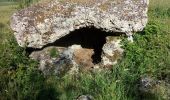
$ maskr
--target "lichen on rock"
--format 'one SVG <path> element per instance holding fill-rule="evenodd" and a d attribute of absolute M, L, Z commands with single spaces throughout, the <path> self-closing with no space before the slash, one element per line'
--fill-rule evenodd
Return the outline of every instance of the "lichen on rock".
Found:
<path fill-rule="evenodd" d="M 122 33 L 127 35 L 132 42 L 132 36 L 134 32 L 141 31 L 143 30 L 147 23 L 147 13 L 149 0 L 53 0 L 43 3 L 39 3 L 19 11 L 13 14 L 11 18 L 11 27 L 14 32 L 14 34 L 19 45 L 22 47 L 41 49 L 42 51 L 46 51 L 46 49 L 57 41 L 71 34 L 75 31 L 83 29 L 79 34 L 85 33 L 92 28 L 98 31 L 94 32 L 94 31 L 90 33 L 91 35 L 95 33 L 96 37 L 92 36 L 95 41 L 97 37 L 100 41 L 98 42 L 103 42 L 98 49 L 102 50 L 96 50 L 96 44 L 97 42 L 92 45 L 84 46 L 85 44 L 71 44 L 74 45 L 79 45 L 83 48 L 79 48 L 75 53 L 71 45 L 64 46 L 65 49 L 73 50 L 72 54 L 73 58 L 68 58 L 75 60 L 70 62 L 74 65 L 79 65 L 92 66 L 100 62 L 102 66 L 110 66 L 116 63 L 116 62 L 120 57 L 123 51 L 119 45 L 119 40 L 112 41 L 108 39 L 107 40 L 108 36 L 112 36 L 112 38 L 115 34 L 121 35 Z M 84 38 L 80 35 L 81 39 L 78 40 L 83 41 L 87 41 L 92 40 L 90 37 Z M 95 63 L 93 60 L 96 59 L 92 56 L 98 52 L 99 56 Z M 63 47 L 59 45 L 56 50 L 60 50 L 58 47 Z M 60 54 L 63 54 L 64 51 L 61 50 Z M 101 33 L 105 35 L 97 36 Z M 38 53 L 33 55 L 42 55 Z M 85 30 L 82 28 L 88 28 Z M 38 52 L 33 52 L 32 54 Z M 89 58 L 90 55 L 92 58 Z M 103 41 L 100 40 L 103 39 Z"/>
<path fill-rule="evenodd" d="M 145 26 L 147 22 L 147 18 L 148 0 L 54 0 L 47 3 L 43 3 L 32 6 L 15 13 L 13 15 L 11 19 L 11 27 L 15 32 L 15 36 L 20 46 L 24 47 L 24 46 L 36 48 L 41 48 L 49 43 L 52 43 L 58 39 L 70 33 L 70 31 L 74 31 L 75 29 L 79 29 L 83 27 L 93 26 L 100 29 L 107 31 L 118 32 L 130 33 L 132 32 L 141 31 Z"/>

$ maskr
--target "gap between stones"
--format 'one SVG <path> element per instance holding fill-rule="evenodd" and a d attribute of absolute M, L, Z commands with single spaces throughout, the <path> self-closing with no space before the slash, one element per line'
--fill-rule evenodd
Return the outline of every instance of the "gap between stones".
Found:
<path fill-rule="evenodd" d="M 81 45 L 82 48 L 91 49 L 95 50 L 94 51 L 94 54 L 92 55 L 93 63 L 96 64 L 100 63 L 101 61 L 102 49 L 103 45 L 107 42 L 106 39 L 106 37 L 110 36 L 117 37 L 122 35 L 125 33 L 117 32 L 108 32 L 101 30 L 103 29 L 98 29 L 94 27 L 84 27 L 86 28 L 81 28 L 71 32 L 67 35 L 57 40 L 53 43 L 48 44 L 44 46 L 44 47 L 40 49 L 32 48 L 26 48 L 26 53 L 27 51 L 28 55 L 35 51 L 39 51 L 43 50 L 43 49 L 51 46 L 62 47 L 66 47 L 66 48 L 73 45 Z"/>

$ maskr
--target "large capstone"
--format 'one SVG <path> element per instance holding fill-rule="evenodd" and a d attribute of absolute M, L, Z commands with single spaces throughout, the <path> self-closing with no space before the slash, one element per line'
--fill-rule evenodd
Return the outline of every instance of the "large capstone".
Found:
<path fill-rule="evenodd" d="M 149 0 L 50 0 L 47 2 L 40 2 L 32 6 L 19 11 L 13 14 L 11 18 L 11 27 L 18 43 L 22 47 L 26 47 L 32 50 L 30 56 L 32 58 L 40 61 L 40 70 L 51 69 L 56 72 L 57 72 L 70 65 L 68 69 L 72 69 L 77 70 L 77 66 L 88 66 L 84 69 L 97 68 L 100 66 L 110 66 L 114 65 L 121 56 L 123 51 L 121 48 L 119 36 L 125 33 L 131 41 L 132 39 L 133 32 L 142 31 L 147 23 L 147 13 Z M 52 55 L 54 51 L 54 47 L 58 54 L 58 56 L 54 57 L 49 55 Z M 65 67 L 60 67 L 64 65 Z"/>
<path fill-rule="evenodd" d="M 84 27 L 93 26 L 99 29 L 101 29 L 107 32 L 107 31 L 116 32 L 123 32 L 127 34 L 131 34 L 132 32 L 141 31 L 145 26 L 147 22 L 147 18 L 148 0 L 54 0 L 47 3 L 42 3 L 29 7 L 18 12 L 14 13 L 11 19 L 11 27 L 14 32 L 16 38 L 19 45 L 23 47 L 25 46 L 30 47 L 37 48 L 41 48 L 46 45 L 50 43 L 52 43 L 70 33 L 70 32 Z"/>

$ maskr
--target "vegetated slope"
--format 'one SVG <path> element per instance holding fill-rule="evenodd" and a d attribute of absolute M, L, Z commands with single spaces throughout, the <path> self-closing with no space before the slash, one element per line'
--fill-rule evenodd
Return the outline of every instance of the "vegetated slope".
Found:
<path fill-rule="evenodd" d="M 9 5 L 4 6 L 0 6 L 0 99 L 4 100 L 8 99 L 15 100 L 21 99 L 40 100 L 46 100 L 47 98 L 51 100 L 55 100 L 59 99 L 64 100 L 70 100 L 74 99 L 78 96 L 84 94 L 89 94 L 93 96 L 96 100 L 136 100 L 140 99 L 145 100 L 168 100 L 170 97 L 170 57 L 170 8 L 168 4 L 170 4 L 170 0 L 150 0 L 149 18 L 149 22 L 147 26 L 143 32 L 137 33 L 134 36 L 134 43 L 129 43 L 125 38 L 122 42 L 124 50 L 125 48 L 124 58 L 120 61 L 118 65 L 114 66 L 113 67 L 112 71 L 104 71 L 97 73 L 83 73 L 83 72 L 79 75 L 71 76 L 67 75 L 63 77 L 52 76 L 48 76 L 44 77 L 41 72 L 37 71 L 37 62 L 33 61 L 28 58 L 24 48 L 20 48 L 16 42 L 13 34 L 10 29 L 9 22 L 10 17 L 13 11 L 15 11 L 16 5 L 11 6 Z M 140 84 L 139 80 L 144 77 L 148 77 L 156 81 L 160 84 L 155 84 L 150 86 L 148 92 L 141 92 L 139 88 Z"/>

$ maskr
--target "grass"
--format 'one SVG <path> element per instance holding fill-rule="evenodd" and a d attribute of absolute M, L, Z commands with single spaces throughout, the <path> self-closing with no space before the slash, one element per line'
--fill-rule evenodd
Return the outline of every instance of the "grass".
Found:
<path fill-rule="evenodd" d="M 150 0 L 149 13 L 148 12 L 149 16 L 149 21 L 155 21 L 161 24 L 162 25 L 164 26 L 162 27 L 160 28 L 165 31 L 170 32 L 170 17 L 169 19 L 170 15 L 170 6 L 169 8 L 170 1 L 168 0 Z"/>
<path fill-rule="evenodd" d="M 37 68 L 37 62 L 33 61 L 28 58 L 24 48 L 19 47 L 14 37 L 13 33 L 10 29 L 9 21 L 11 14 L 17 10 L 18 5 L 14 4 L 10 6 L 7 2 L 0 7 L 0 99 L 5 100 L 23 100 L 27 99 L 32 100 L 48 100 L 46 99 L 55 100 L 72 100 L 76 99 L 80 95 L 84 95 L 88 94 L 93 96 L 95 100 L 170 100 L 170 35 L 170 23 L 169 8 L 170 0 L 150 0 L 149 13 L 149 22 L 146 28 L 141 32 L 134 34 L 134 43 L 130 43 L 125 39 L 123 39 L 122 43 L 125 50 L 124 57 L 119 62 L 111 71 L 103 71 L 95 73 L 80 73 L 77 75 L 65 75 L 64 77 L 50 76 L 44 76 Z M 159 82 L 159 84 L 153 85 L 145 94 L 139 90 L 139 80 L 143 77 L 150 77 L 155 80 Z M 57 52 L 54 50 L 50 50 L 51 56 L 56 56 Z"/>

